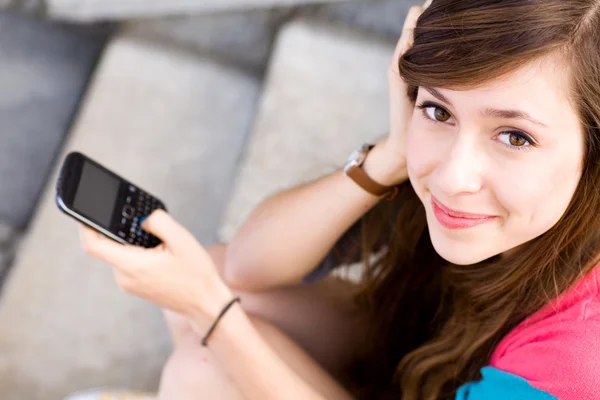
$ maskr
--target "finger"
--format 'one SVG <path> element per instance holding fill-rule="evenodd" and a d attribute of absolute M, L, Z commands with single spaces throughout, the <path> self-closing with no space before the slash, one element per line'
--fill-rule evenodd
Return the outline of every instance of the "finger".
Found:
<path fill-rule="evenodd" d="M 433 0 L 426 0 L 423 6 L 423 10 L 425 10 L 432 4 Z"/>
<path fill-rule="evenodd" d="M 83 247 L 87 247 L 90 243 L 94 243 L 99 240 L 104 240 L 104 235 L 97 231 L 79 222 L 78 226 L 78 230 L 80 241 Z"/>
<path fill-rule="evenodd" d="M 401 36 L 396 46 L 393 57 L 392 62 L 392 69 L 397 70 L 398 68 L 397 63 L 401 56 L 412 46 L 414 39 L 414 29 L 416 25 L 417 21 L 419 17 L 423 11 L 423 7 L 418 6 L 414 6 L 410 8 L 406 18 Z"/>
<path fill-rule="evenodd" d="M 78 223 L 78 231 L 80 239 L 83 243 L 84 239 L 93 236 L 95 236 L 99 238 L 103 238 L 104 236 L 99 232 L 81 223 Z"/>
<path fill-rule="evenodd" d="M 423 12 L 425 8 L 418 6 L 412 6 L 408 13 L 404 24 L 402 33 L 401 37 L 399 41 L 401 54 L 407 50 L 407 48 L 411 46 L 414 39 L 414 28 L 416 27 L 418 19 Z"/>
<path fill-rule="evenodd" d="M 415 28 L 418 18 L 422 13 L 425 7 L 421 6 L 412 6 L 409 10 L 406 17 L 403 28 L 403 32 L 408 31 Z"/>
<path fill-rule="evenodd" d="M 165 210 L 157 209 L 152 212 L 143 222 L 141 226 L 144 230 L 156 236 L 164 242 L 167 246 L 176 252 L 185 249 L 188 245 L 189 241 L 193 238 L 187 229 L 168 214 Z"/>
<path fill-rule="evenodd" d="M 117 268 L 113 268 L 113 275 L 116 283 L 120 290 L 128 293 L 132 292 L 133 286 L 133 279 L 127 274 Z"/>
<path fill-rule="evenodd" d="M 98 232 L 86 226 L 79 224 L 79 231 L 82 247 L 85 252 L 107 263 L 120 267 L 132 265 L 140 262 L 145 255 L 143 250 L 136 246 L 124 245 L 108 239 Z"/>

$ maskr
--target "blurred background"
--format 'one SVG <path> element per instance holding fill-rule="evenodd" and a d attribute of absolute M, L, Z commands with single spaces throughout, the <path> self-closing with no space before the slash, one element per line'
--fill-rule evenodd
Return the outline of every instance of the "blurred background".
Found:
<path fill-rule="evenodd" d="M 0 0 L 0 317 L 0 399 L 5 400 L 61 399 L 72 391 L 101 386 L 113 386 L 147 390 L 157 389 L 161 369 L 170 352 L 169 336 L 159 309 L 118 290 L 110 268 L 81 252 L 76 223 L 61 213 L 54 203 L 54 186 L 61 161 L 69 151 L 79 150 L 159 197 L 169 209 L 204 245 L 227 241 L 256 205 L 268 195 L 330 173 L 344 164 L 349 153 L 364 142 L 380 140 L 388 130 L 387 68 L 409 7 L 422 2 L 403 0 Z"/>

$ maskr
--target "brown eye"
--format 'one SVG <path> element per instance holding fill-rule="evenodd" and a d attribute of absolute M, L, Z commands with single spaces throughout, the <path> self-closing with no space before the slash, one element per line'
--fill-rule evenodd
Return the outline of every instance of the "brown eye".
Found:
<path fill-rule="evenodd" d="M 527 143 L 527 140 L 521 136 L 513 133 L 510 135 L 509 141 L 512 146 L 520 147 Z"/>
<path fill-rule="evenodd" d="M 424 102 L 424 103 L 416 106 L 416 108 L 423 110 L 423 117 L 431 122 L 436 123 L 440 122 L 443 123 L 451 119 L 451 115 L 444 109 L 438 106 L 433 103 L 428 102 Z"/>
<path fill-rule="evenodd" d="M 508 131 L 499 133 L 498 140 L 512 150 L 518 150 L 520 151 L 525 150 L 529 150 L 533 149 L 536 145 L 533 139 L 526 134 L 522 132 L 516 131 Z"/>
<path fill-rule="evenodd" d="M 440 108 L 436 108 L 435 111 L 435 119 L 441 122 L 445 122 L 450 118 L 450 114 L 444 110 Z"/>

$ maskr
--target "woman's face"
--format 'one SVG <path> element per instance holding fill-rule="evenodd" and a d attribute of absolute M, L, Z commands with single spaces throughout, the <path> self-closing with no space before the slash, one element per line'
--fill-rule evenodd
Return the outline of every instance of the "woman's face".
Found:
<path fill-rule="evenodd" d="M 551 58 L 523 68 L 507 77 L 474 90 L 460 91 L 420 87 L 407 138 L 407 163 L 410 181 L 425 208 L 432 243 L 437 252 L 449 262 L 464 265 L 476 263 L 514 248 L 541 235 L 552 227 L 564 213 L 573 195 L 581 175 L 584 146 L 584 135 L 576 113 L 568 99 L 568 76 Z"/>

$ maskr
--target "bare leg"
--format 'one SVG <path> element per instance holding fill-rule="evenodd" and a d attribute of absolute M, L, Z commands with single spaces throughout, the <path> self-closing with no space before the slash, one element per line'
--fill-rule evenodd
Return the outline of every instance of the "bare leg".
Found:
<path fill-rule="evenodd" d="M 159 392 L 159 399 L 164 400 L 194 400 L 203 399 L 240 400 L 245 398 L 235 381 L 230 378 L 211 352 L 209 348 L 201 346 L 199 337 L 191 331 L 180 337 L 180 341 L 163 370 Z M 340 385 L 336 383 L 330 375 L 292 340 L 270 323 L 251 317 L 252 322 L 261 336 L 302 379 L 321 393 L 324 398 L 333 398 L 339 391 Z"/>
<path fill-rule="evenodd" d="M 351 284 L 332 277 L 312 284 L 291 286 L 263 292 L 236 292 L 242 299 L 242 306 L 248 314 L 271 324 L 296 343 L 331 374 L 341 379 L 346 368 L 359 353 L 365 332 L 366 320 L 364 313 L 352 304 L 351 297 L 356 287 Z M 172 336 L 176 352 L 179 345 L 190 332 L 191 328 L 187 320 L 166 310 L 165 314 Z M 211 255 L 218 269 L 222 271 L 226 253 L 226 245 L 215 245 L 207 249 Z"/>
<path fill-rule="evenodd" d="M 222 372 L 210 350 L 199 345 L 198 337 L 190 330 L 186 333 L 181 332 L 177 339 L 177 345 L 164 367 L 162 372 L 159 391 L 159 400 L 190 400 L 207 399 L 240 400 L 245 398 L 239 390 L 236 383 Z"/>

